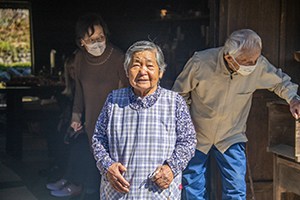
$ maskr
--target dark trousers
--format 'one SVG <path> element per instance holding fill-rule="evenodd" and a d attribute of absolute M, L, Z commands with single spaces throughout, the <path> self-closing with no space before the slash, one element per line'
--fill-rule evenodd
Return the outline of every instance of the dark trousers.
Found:
<path fill-rule="evenodd" d="M 84 188 L 88 191 L 96 191 L 99 195 L 100 181 L 100 173 L 96 166 L 96 162 L 90 149 L 91 149 L 89 144 L 87 134 L 83 133 L 78 135 L 78 137 L 71 139 L 70 144 L 70 151 L 68 165 L 64 178 L 72 182 L 79 184 L 83 184 Z"/>

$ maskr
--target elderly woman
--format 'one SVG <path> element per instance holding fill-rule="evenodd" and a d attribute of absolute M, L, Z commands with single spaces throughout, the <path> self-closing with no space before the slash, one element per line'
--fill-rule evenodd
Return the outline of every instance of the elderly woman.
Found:
<path fill-rule="evenodd" d="M 194 154 L 196 141 L 195 132 L 186 103 L 181 96 L 174 92 L 163 88 L 159 86 L 159 81 L 162 77 L 166 66 L 163 54 L 160 47 L 149 41 L 140 41 L 133 44 L 126 52 L 124 65 L 131 87 L 115 90 L 108 95 L 106 102 L 96 124 L 95 131 L 92 142 L 95 158 L 102 177 L 100 199 L 109 199 L 113 200 L 120 199 L 180 199 L 181 193 L 181 172 L 186 166 L 188 162 Z"/>

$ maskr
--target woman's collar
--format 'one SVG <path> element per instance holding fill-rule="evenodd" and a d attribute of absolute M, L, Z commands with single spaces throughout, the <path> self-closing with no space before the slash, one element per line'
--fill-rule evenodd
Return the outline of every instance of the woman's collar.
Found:
<path fill-rule="evenodd" d="M 148 108 L 154 105 L 159 97 L 161 93 L 161 88 L 162 87 L 158 86 L 155 92 L 142 98 L 134 94 L 132 86 L 130 89 L 129 95 L 130 103 L 131 108 L 136 109 Z"/>

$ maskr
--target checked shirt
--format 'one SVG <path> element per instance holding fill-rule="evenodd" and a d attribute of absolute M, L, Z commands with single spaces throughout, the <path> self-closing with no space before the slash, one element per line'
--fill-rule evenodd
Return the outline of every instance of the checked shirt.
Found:
<path fill-rule="evenodd" d="M 182 97 L 175 92 L 159 87 L 156 92 L 143 98 L 135 96 L 131 87 L 112 91 L 108 97 L 96 124 L 93 140 L 94 157 L 97 161 L 97 165 L 102 175 L 101 187 L 100 190 L 101 199 L 113 200 L 122 199 L 139 199 L 148 200 L 171 199 L 173 200 L 180 199 L 181 173 L 186 166 L 188 162 L 194 154 L 196 142 L 195 132 L 186 103 Z M 130 184 L 130 189 L 129 193 L 125 194 L 115 191 L 106 178 L 106 172 L 110 165 L 116 162 L 121 162 L 128 170 L 122 175 Z M 168 189 L 162 190 L 147 177 L 158 168 L 157 167 L 164 164 L 168 164 L 171 168 L 174 174 L 174 179 Z"/>

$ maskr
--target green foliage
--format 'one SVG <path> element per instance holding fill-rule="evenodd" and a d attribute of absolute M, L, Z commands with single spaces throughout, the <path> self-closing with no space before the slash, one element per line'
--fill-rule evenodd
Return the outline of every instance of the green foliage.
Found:
<path fill-rule="evenodd" d="M 5 41 L 0 41 L 0 52 L 5 51 L 11 51 L 13 47 L 12 47 L 10 43 Z"/>
<path fill-rule="evenodd" d="M 29 11 L 25 9 L 0 9 L 0 64 L 0 68 L 15 67 L 31 67 L 31 57 L 30 30 Z"/>
<path fill-rule="evenodd" d="M 29 68 L 31 67 L 31 63 L 29 62 L 25 63 L 17 62 L 18 63 L 14 63 L 10 65 L 9 65 L 2 63 L 0 63 L 0 70 L 2 71 L 6 71 L 8 67 L 9 68 L 12 68 L 10 67 L 17 68 Z"/>

